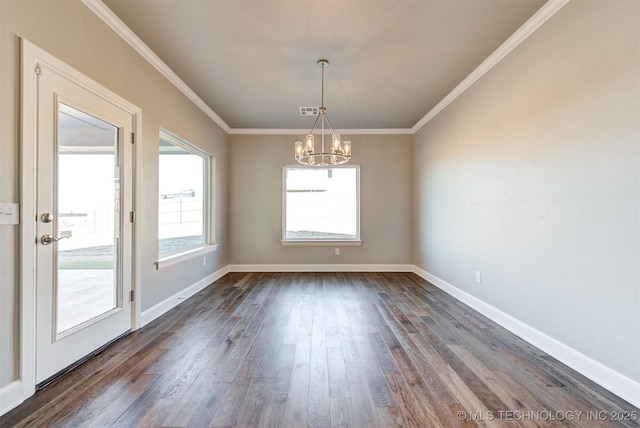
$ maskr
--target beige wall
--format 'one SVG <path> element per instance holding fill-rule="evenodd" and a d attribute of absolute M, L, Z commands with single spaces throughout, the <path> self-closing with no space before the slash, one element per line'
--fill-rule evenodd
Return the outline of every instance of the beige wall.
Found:
<path fill-rule="evenodd" d="M 352 140 L 354 156 L 351 162 L 360 166 L 361 237 L 363 246 L 341 247 L 341 256 L 334 255 L 334 247 L 281 246 L 282 222 L 282 166 L 293 164 L 293 143 L 296 139 L 296 135 L 232 135 L 230 146 L 230 215 L 231 259 L 233 264 L 411 264 L 412 241 L 412 208 L 411 135 L 360 135 L 348 136 Z"/>
<path fill-rule="evenodd" d="M 143 311 L 228 264 L 227 188 L 228 136 L 79 1 L 0 0 L 0 153 L 0 202 L 19 202 L 19 124 L 20 38 L 25 38 L 141 108 L 143 126 L 137 168 L 141 205 L 137 207 L 137 226 L 141 231 L 140 247 L 142 254 L 142 307 Z M 208 256 L 207 268 L 203 267 L 200 259 L 175 265 L 158 272 L 153 267 L 157 252 L 157 174 L 158 134 L 161 126 L 217 156 L 216 236 L 221 249 Z M 19 257 L 18 226 L 0 226 L 0 389 L 18 377 L 18 327 Z"/>
<path fill-rule="evenodd" d="M 639 3 L 635 1 L 598 2 L 572 1 L 450 106 L 415 135 L 414 148 L 415 264 L 436 276 L 635 381 L 640 381 L 640 203 L 639 81 L 640 71 Z M 475 284 L 475 270 L 482 271 L 482 285 Z"/>

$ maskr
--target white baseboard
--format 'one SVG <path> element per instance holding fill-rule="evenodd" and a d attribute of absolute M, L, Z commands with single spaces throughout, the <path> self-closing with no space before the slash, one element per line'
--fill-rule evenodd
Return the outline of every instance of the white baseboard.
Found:
<path fill-rule="evenodd" d="M 7 385 L 0 390 L 0 416 L 8 412 L 22 403 L 27 397 L 24 396 L 23 385 L 22 380 L 18 380 Z"/>
<path fill-rule="evenodd" d="M 212 274 L 200 280 L 161 302 L 146 310 L 141 313 L 141 327 L 143 327 L 189 298 L 229 272 L 229 266 L 225 266 Z"/>
<path fill-rule="evenodd" d="M 465 292 L 434 275 L 414 265 L 414 273 L 415 273 L 463 303 L 467 305 L 541 350 L 618 396 L 635 406 L 640 408 L 640 384 L 595 360 L 505 313 L 483 301 Z"/>
<path fill-rule="evenodd" d="M 406 264 L 249 264 L 228 265 L 229 272 L 414 272 L 414 266 Z"/>

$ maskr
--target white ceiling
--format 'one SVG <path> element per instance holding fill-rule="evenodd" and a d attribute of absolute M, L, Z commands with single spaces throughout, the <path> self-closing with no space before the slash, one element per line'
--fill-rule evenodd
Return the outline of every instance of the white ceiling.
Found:
<path fill-rule="evenodd" d="M 310 129 L 313 119 L 299 116 L 299 106 L 319 106 L 321 97 L 320 70 L 315 61 L 326 57 L 330 62 L 325 74 L 325 104 L 329 117 L 335 129 L 370 129 L 411 128 L 543 6 L 545 0 L 344 0 L 304 0 L 292 1 L 270 0 L 103 0 L 105 4 L 231 128 L 266 129 Z"/>

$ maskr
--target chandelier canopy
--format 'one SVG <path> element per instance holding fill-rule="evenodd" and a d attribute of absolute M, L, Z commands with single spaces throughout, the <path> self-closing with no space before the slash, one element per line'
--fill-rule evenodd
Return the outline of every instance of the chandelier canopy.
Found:
<path fill-rule="evenodd" d="M 327 116 L 324 104 L 324 74 L 325 68 L 329 65 L 329 61 L 325 59 L 318 59 L 317 64 L 321 69 L 321 79 L 322 83 L 321 92 L 321 106 L 318 110 L 318 114 L 313 125 L 304 142 L 298 140 L 294 144 L 295 158 L 298 163 L 305 165 L 315 165 L 319 166 L 344 164 L 351 159 L 351 142 L 347 141 L 341 142 L 339 134 L 336 134 Z M 321 137 L 321 142 L 320 151 L 315 151 L 314 132 L 319 122 L 320 124 L 319 130 Z M 325 135 L 326 125 L 331 131 L 331 145 L 329 150 L 325 150 Z"/>

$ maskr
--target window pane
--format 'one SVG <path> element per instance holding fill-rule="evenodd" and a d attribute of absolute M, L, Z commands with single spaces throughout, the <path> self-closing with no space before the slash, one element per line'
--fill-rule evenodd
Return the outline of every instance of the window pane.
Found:
<path fill-rule="evenodd" d="M 161 138 L 160 143 L 159 170 L 159 223 L 158 233 L 160 254 L 206 244 L 207 194 L 206 176 L 208 163 L 207 159 L 184 144 L 178 145 Z"/>
<path fill-rule="evenodd" d="M 357 167 L 327 168 L 303 168 L 287 167 L 285 177 L 285 208 L 286 214 L 284 239 L 319 240 L 358 240 L 358 211 Z"/>

